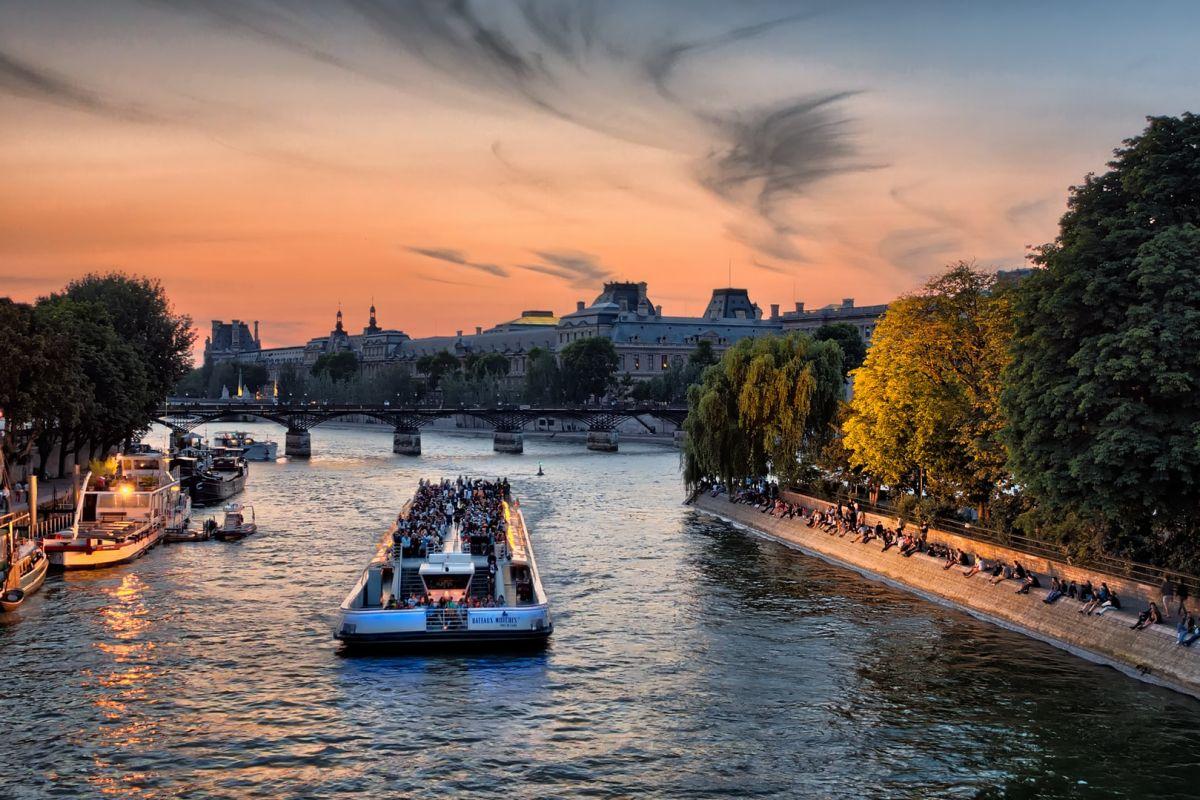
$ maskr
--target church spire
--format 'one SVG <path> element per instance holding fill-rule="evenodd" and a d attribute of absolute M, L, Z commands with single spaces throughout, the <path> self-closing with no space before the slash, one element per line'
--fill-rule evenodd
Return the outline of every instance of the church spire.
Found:
<path fill-rule="evenodd" d="M 343 332 L 343 314 L 340 302 L 339 303 L 339 307 L 336 316 L 336 326 L 335 330 L 338 332 Z"/>

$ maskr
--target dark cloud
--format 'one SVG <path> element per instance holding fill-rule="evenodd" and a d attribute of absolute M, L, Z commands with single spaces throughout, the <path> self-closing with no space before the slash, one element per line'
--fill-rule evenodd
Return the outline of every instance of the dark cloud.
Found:
<path fill-rule="evenodd" d="M 15 57 L 0 50 L 0 92 L 48 103 L 121 121 L 146 123 L 160 121 L 160 117 L 139 106 L 114 100 L 73 81 L 69 78 Z"/>
<path fill-rule="evenodd" d="M 782 275 L 794 275 L 793 271 L 775 265 L 766 263 L 754 257 L 751 262 L 754 267 L 769 272 Z"/>
<path fill-rule="evenodd" d="M 522 269 L 558 278 L 577 288 L 588 288 L 593 287 L 611 277 L 611 271 L 600 264 L 597 258 L 593 255 L 575 251 L 554 251 L 541 250 L 533 252 L 543 263 L 525 264 L 516 265 Z"/>
<path fill-rule="evenodd" d="M 443 248 L 430 248 L 410 246 L 405 249 L 415 253 L 433 259 L 469 268 L 500 277 L 508 277 L 509 273 L 505 268 L 495 264 L 470 261 L 465 254 L 458 250 Z"/>
<path fill-rule="evenodd" d="M 647 75 L 660 94 L 672 100 L 676 99 L 669 83 L 678 64 L 688 57 L 761 36 L 781 26 L 797 22 L 812 17 L 809 12 L 751 24 L 735 28 L 710 37 L 689 42 L 667 42 L 650 51 L 643 59 L 643 66 Z"/>
<path fill-rule="evenodd" d="M 848 137 L 845 120 L 832 106 L 851 95 L 844 92 L 782 103 L 772 107 L 737 113 L 723 119 L 712 118 L 713 125 L 724 133 L 725 144 L 711 152 L 699 168 L 700 183 L 727 200 L 747 203 L 780 234 L 792 233 L 782 207 L 784 202 L 800 194 L 817 180 L 839 172 L 866 167 L 850 162 L 855 150 Z"/>
<path fill-rule="evenodd" d="M 476 285 L 462 281 L 457 281 L 417 272 L 415 275 L 419 280 L 448 285 L 468 287 Z"/>

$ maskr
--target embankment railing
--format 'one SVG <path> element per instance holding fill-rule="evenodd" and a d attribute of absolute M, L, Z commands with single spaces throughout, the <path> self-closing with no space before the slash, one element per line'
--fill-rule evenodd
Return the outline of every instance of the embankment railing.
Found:
<path fill-rule="evenodd" d="M 945 518 L 937 518 L 930 527 L 970 539 L 1006 547 L 1029 555 L 1056 561 L 1115 577 L 1157 587 L 1168 577 L 1177 584 L 1185 585 L 1193 602 L 1200 598 L 1200 576 L 1121 558 L 1099 554 L 1078 556 L 1053 543 Z M 882 516 L 900 517 L 899 511 L 891 506 L 871 503 L 848 495 L 839 497 L 808 489 L 793 487 L 788 490 L 829 504 L 857 502 L 862 510 Z"/>

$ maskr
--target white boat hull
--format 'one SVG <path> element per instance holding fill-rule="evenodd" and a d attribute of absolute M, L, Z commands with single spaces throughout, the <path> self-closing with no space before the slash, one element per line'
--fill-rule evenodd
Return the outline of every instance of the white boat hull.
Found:
<path fill-rule="evenodd" d="M 465 626 L 441 625 L 431 619 L 426 609 L 365 609 L 343 610 L 335 637 L 347 646 L 366 645 L 420 646 L 519 644 L 541 644 L 546 642 L 553 630 L 547 604 L 533 606 L 461 609 L 459 618 L 465 622 Z"/>
<path fill-rule="evenodd" d="M 122 542 L 115 542 L 93 539 L 62 540 L 50 539 L 44 540 L 44 547 L 48 561 L 52 567 L 63 570 L 104 568 L 128 562 L 137 559 L 160 541 L 162 534 L 162 529 L 155 529 L 139 539 Z"/>

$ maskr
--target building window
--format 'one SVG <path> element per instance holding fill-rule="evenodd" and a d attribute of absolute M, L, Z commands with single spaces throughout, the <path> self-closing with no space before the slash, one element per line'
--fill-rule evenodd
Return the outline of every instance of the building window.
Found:
<path fill-rule="evenodd" d="M 634 355 L 634 371 L 641 371 L 640 359 L 640 355 Z"/>
<path fill-rule="evenodd" d="M 668 370 L 669 366 L 668 359 L 668 355 L 664 354 L 661 357 L 661 369 L 664 371 Z"/>

